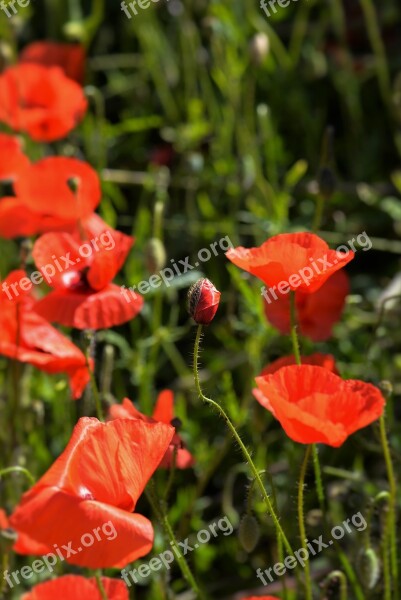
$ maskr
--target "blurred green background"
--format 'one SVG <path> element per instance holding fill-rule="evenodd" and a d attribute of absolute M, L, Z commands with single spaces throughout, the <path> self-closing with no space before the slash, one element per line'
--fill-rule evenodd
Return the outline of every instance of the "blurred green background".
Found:
<path fill-rule="evenodd" d="M 302 352 L 322 351 L 335 354 L 342 376 L 374 381 L 390 379 L 396 392 L 389 411 L 395 460 L 400 464 L 401 331 L 399 298 L 378 311 L 378 299 L 399 271 L 401 251 L 401 6 L 397 0 L 298 0 L 268 18 L 257 2 L 234 0 L 161 0 L 128 19 L 117 0 L 34 0 L 12 20 L 0 13 L 1 48 L 16 52 L 33 40 L 82 41 L 88 52 L 85 84 L 91 107 L 82 124 L 65 140 L 46 146 L 27 141 L 27 150 L 34 159 L 49 154 L 76 156 L 89 161 L 101 174 L 104 195 L 99 212 L 109 224 L 135 236 L 136 243 L 117 283 L 131 286 L 149 278 L 149 240 L 155 235 L 163 239 L 168 263 L 189 257 L 194 265 L 198 251 L 228 235 L 234 245 L 256 246 L 273 234 L 311 228 L 323 193 L 322 168 L 335 177 L 334 193 L 324 201 L 319 233 L 334 248 L 366 230 L 374 246 L 369 252 L 358 252 L 348 270 L 352 288 L 343 317 L 329 342 L 315 344 L 303 339 Z M 259 282 L 230 264 L 221 252 L 199 268 L 145 295 L 144 312 L 128 325 L 97 333 L 95 352 L 98 377 L 105 403 L 128 396 L 150 415 L 158 390 L 168 387 L 176 392 L 176 411 L 182 422 L 182 435 L 197 460 L 194 470 L 177 472 L 170 500 L 170 517 L 180 539 L 224 514 L 236 525 L 246 510 L 248 477 L 222 421 L 196 400 L 191 373 L 194 331 L 185 309 L 187 286 L 204 274 L 222 291 L 221 307 L 213 324 L 206 330 L 201 372 L 206 393 L 223 402 L 253 453 L 258 466 L 274 474 L 280 508 L 293 540 L 297 540 L 295 494 L 302 449 L 286 439 L 282 430 L 252 398 L 253 377 L 270 361 L 291 351 L 290 342 L 264 320 Z M 79 403 L 70 402 L 66 380 L 24 367 L 22 421 L 27 445 L 15 449 L 14 464 L 24 464 L 39 477 L 64 447 L 78 416 L 94 413 L 89 391 Z M 257 590 L 256 567 L 266 568 L 276 561 L 273 529 L 255 495 L 253 507 L 260 523 L 261 540 L 249 556 L 234 534 L 204 545 L 189 559 L 211 598 L 233 598 L 236 592 Z M 333 525 L 365 507 L 368 499 L 386 486 L 376 428 L 357 434 L 339 450 L 321 449 L 322 465 L 348 472 L 325 472 Z M 167 580 L 177 594 L 186 588 L 178 571 L 157 573 L 133 591 L 135 598 L 167 599 Z M 6 479 L 0 488 L 2 505 L 10 511 L 26 484 L 17 476 Z M 18 243 L 0 240 L 0 273 L 18 267 Z M 315 567 L 322 580 L 330 569 L 341 567 L 341 556 L 334 549 L 321 555 Z M 344 539 L 340 545 L 354 567 L 363 535 L 358 540 Z M 7 361 L 0 357 L 1 381 L 0 420 L 7 397 Z M 159 532 L 155 546 L 155 555 L 166 546 Z M 308 509 L 317 508 L 313 492 L 307 495 Z M 380 583 L 366 598 L 381 598 Z M 157 483 L 163 490 L 167 474 L 157 473 Z M 4 419 L 0 423 L 0 443 L 7 433 Z M 72 338 L 82 347 L 84 341 L 75 331 Z M 291 579 L 287 584 L 295 595 L 297 586 Z M 400 282 L 390 294 L 401 295 Z M 144 499 L 138 510 L 149 511 Z"/>

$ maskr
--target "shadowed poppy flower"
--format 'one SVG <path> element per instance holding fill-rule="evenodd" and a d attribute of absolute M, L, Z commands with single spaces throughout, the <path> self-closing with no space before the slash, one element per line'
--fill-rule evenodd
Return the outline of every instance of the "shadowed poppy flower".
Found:
<path fill-rule="evenodd" d="M 343 252 L 330 250 L 326 242 L 313 233 L 290 233 L 288 234 L 280 234 L 269 239 L 259 247 L 247 249 L 243 247 L 233 248 L 226 253 L 227 258 L 237 266 L 261 279 L 265 284 L 281 295 L 296 290 L 309 294 L 318 290 L 331 275 L 346 265 L 355 256 L 353 251 Z"/>
<path fill-rule="evenodd" d="M 5 180 L 10 180 L 15 179 L 19 172 L 29 165 L 29 160 L 23 153 L 20 140 L 16 137 L 0 133 L 0 181 Z"/>
<path fill-rule="evenodd" d="M 81 121 L 87 109 L 87 102 L 81 86 L 71 79 L 67 78 L 59 67 L 46 67 L 36 64 L 26 64 L 22 63 L 8 68 L 0 76 L 0 120 L 16 131 L 22 131 L 28 133 L 33 140 L 40 142 L 49 142 L 63 138 Z"/>
<path fill-rule="evenodd" d="M 21 600 L 53 600 L 57 598 L 61 600 L 103 600 L 95 578 L 87 579 L 78 575 L 66 575 L 53 580 L 38 584 L 29 592 L 21 596 Z M 128 589 L 124 582 L 114 579 L 102 577 L 101 580 L 108 600 L 129 600 L 129 596 Z"/>
<path fill-rule="evenodd" d="M 133 238 L 110 228 L 97 215 L 89 218 L 82 227 L 82 234 L 88 239 L 95 231 L 98 235 L 85 242 L 79 242 L 80 234 L 56 233 L 46 233 L 36 241 L 32 254 L 38 268 L 43 274 L 47 283 L 55 289 L 36 303 L 35 310 L 50 321 L 59 323 L 63 325 L 80 329 L 94 329 L 107 328 L 124 323 L 133 318 L 139 313 L 143 305 L 143 298 L 136 293 L 131 303 L 126 302 L 121 293 L 120 287 L 110 283 L 122 266 L 130 249 L 134 242 Z M 100 233 L 102 227 L 107 228 Z"/>
<path fill-rule="evenodd" d="M 6 512 L 0 508 L 0 537 L 2 537 L 10 540 L 10 545 L 16 553 L 34 555 L 41 554 L 45 554 L 50 551 L 48 547 L 42 544 L 39 544 L 31 539 L 27 536 L 19 533 L 10 527 L 9 521 Z"/>
<path fill-rule="evenodd" d="M 307 294 L 299 291 L 295 292 L 298 326 L 301 334 L 316 342 L 327 340 L 332 334 L 333 327 L 340 319 L 350 287 L 348 275 L 343 271 L 338 271 L 327 280 L 316 292 Z M 290 334 L 290 299 L 288 295 L 279 295 L 276 300 L 264 301 L 264 309 L 267 320 L 283 334 Z"/>
<path fill-rule="evenodd" d="M 112 420 L 117 419 L 139 419 L 148 422 L 160 422 L 175 425 L 174 408 L 174 399 L 172 390 L 163 390 L 158 396 L 152 417 L 148 417 L 137 410 L 132 402 L 127 398 L 123 399 L 122 405 L 115 404 L 110 407 L 109 416 Z M 195 461 L 193 457 L 187 449 L 183 446 L 183 442 L 178 433 L 175 433 L 171 443 L 162 461 L 159 466 L 165 468 L 170 468 L 174 462 L 177 469 L 185 469 L 191 467 Z"/>
<path fill-rule="evenodd" d="M 335 447 L 341 446 L 349 435 L 377 420 L 384 411 L 385 401 L 380 391 L 373 385 L 356 380 L 344 380 L 322 367 L 307 365 L 298 366 L 294 365 L 281 368 L 273 374 L 257 377 L 256 382 L 260 392 L 257 396 L 258 402 L 273 414 L 280 423 L 288 436 L 295 441 L 303 444 L 320 443 Z"/>
<path fill-rule="evenodd" d="M 140 420 L 117 420 L 102 424 L 95 418 L 84 417 L 80 419 L 65 450 L 45 474 L 22 498 L 10 519 L 11 526 L 37 542 L 62 549 L 67 543 L 73 551 L 63 554 L 66 561 L 72 564 L 92 568 L 121 567 L 149 553 L 153 544 L 153 528 L 151 522 L 143 516 L 132 512 L 148 481 L 164 456 L 174 434 L 174 428 L 162 423 L 146 423 Z"/>
<path fill-rule="evenodd" d="M 33 311 L 34 301 L 23 288 L 32 289 L 32 284 L 22 269 L 11 273 L 1 285 L 0 300 L 0 354 L 6 356 L 11 359 L 30 364 L 48 373 L 66 373 L 69 378 L 72 395 L 74 399 L 80 398 L 90 379 L 90 375 L 86 363 L 86 358 L 79 348 L 57 330 L 46 320 Z"/>
<path fill-rule="evenodd" d="M 44 232 L 61 230 L 66 231 L 73 231 L 80 220 L 89 217 L 98 205 L 101 198 L 101 188 L 97 173 L 89 164 L 73 158 L 55 157 L 49 157 L 28 166 L 19 172 L 18 177 L 13 186 L 16 197 L 8 197 L 0 199 L 0 236 L 7 238 L 33 235 Z M 74 181 L 76 189 L 71 188 Z"/>
<path fill-rule="evenodd" d="M 19 63 L 33 63 L 42 65 L 48 67 L 60 67 L 68 78 L 74 80 L 79 84 L 83 84 L 85 63 L 85 51 L 83 46 L 79 44 L 60 43 L 49 41 L 37 41 L 30 44 L 23 49 L 19 58 Z"/>

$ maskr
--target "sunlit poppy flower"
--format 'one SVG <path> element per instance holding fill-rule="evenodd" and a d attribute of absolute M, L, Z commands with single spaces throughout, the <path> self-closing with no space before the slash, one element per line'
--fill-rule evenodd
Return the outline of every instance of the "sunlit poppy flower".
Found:
<path fill-rule="evenodd" d="M 28 133 L 33 140 L 41 142 L 49 142 L 63 138 L 81 121 L 87 109 L 87 102 L 81 86 L 67 77 L 59 67 L 46 67 L 36 64 L 21 63 L 5 70 L 0 76 L 0 121 L 5 123 L 15 131 L 22 131 Z"/>
<path fill-rule="evenodd" d="M 330 354 L 314 353 L 308 356 L 301 356 L 301 363 L 323 367 L 336 374 L 338 374 L 334 356 Z M 281 368 L 285 366 L 295 365 L 296 363 L 294 355 L 290 355 L 288 356 L 282 357 L 274 361 L 265 367 L 261 372 L 261 376 L 266 375 L 273 374 Z"/>
<path fill-rule="evenodd" d="M 87 579 L 78 575 L 66 575 L 37 585 L 29 592 L 21 596 L 21 600 L 53 600 L 57 598 L 61 600 L 103 600 L 95 578 Z M 108 600 L 129 600 L 129 592 L 124 582 L 120 580 L 102 577 L 101 581 Z"/>
<path fill-rule="evenodd" d="M 338 271 L 331 276 L 317 291 L 311 294 L 307 294 L 300 291 L 295 292 L 297 319 L 300 333 L 314 341 L 324 341 L 331 337 L 333 327 L 340 319 L 350 287 L 348 275 L 343 271 Z M 290 333 L 290 299 L 288 295 L 278 295 L 277 299 L 269 302 L 264 299 L 264 310 L 268 321 L 282 333 L 286 334 Z"/>
<path fill-rule="evenodd" d="M 148 422 L 159 422 L 175 425 L 174 408 L 174 398 L 172 390 L 163 390 L 158 396 L 154 411 L 152 417 L 148 417 L 136 409 L 134 405 L 129 399 L 125 398 L 121 404 L 115 404 L 110 407 L 109 415 L 111 419 L 126 419 L 124 418 L 139 419 Z M 191 467 L 195 462 L 193 457 L 190 453 L 184 446 L 181 437 L 176 433 L 159 467 L 170 468 L 174 462 L 175 468 L 184 469 Z"/>
<path fill-rule="evenodd" d="M 24 169 L 29 164 L 29 160 L 23 153 L 20 140 L 16 137 L 0 133 L 0 181 L 15 179 L 20 171 Z"/>
<path fill-rule="evenodd" d="M 49 41 L 37 41 L 30 44 L 23 49 L 19 58 L 19 63 L 31 63 L 40 64 L 47 67 L 60 67 L 68 78 L 74 80 L 79 84 L 83 84 L 85 63 L 85 50 L 83 46 L 79 44 L 75 44 L 61 43 Z"/>
<path fill-rule="evenodd" d="M 0 237 L 11 238 L 19 236 L 28 236 L 50 231 L 74 231 L 81 220 L 90 216 L 98 205 L 101 198 L 101 191 L 100 182 L 97 174 L 91 166 L 83 161 L 72 158 L 56 157 L 49 157 L 28 166 L 19 172 L 18 177 L 14 184 L 15 197 L 8 197 L 0 199 Z"/>
<path fill-rule="evenodd" d="M 356 380 L 343 380 L 338 376 L 323 367 L 308 365 L 298 366 L 294 365 L 281 368 L 273 374 L 257 377 L 256 382 L 260 392 L 257 396 L 259 403 L 272 413 L 280 423 L 289 437 L 295 441 L 303 444 L 320 443 L 335 447 L 341 446 L 352 433 L 369 425 L 380 417 L 384 409 L 385 401 L 380 391 L 373 385 Z"/>
<path fill-rule="evenodd" d="M 34 304 L 34 300 L 29 293 L 33 286 L 22 269 L 11 273 L 1 285 L 0 298 L 0 354 L 14 360 L 30 364 L 48 373 L 66 373 L 69 378 L 72 395 L 74 399 L 79 398 L 90 380 L 90 376 L 83 352 L 66 337 L 53 327 L 49 322 L 32 310 Z"/>
<path fill-rule="evenodd" d="M 146 423 L 140 420 L 117 420 L 103 423 L 94 418 L 85 417 L 80 419 L 65 450 L 40 480 L 26 493 L 10 518 L 11 526 L 36 541 L 52 547 L 58 546 L 67 562 L 90 568 L 122 567 L 150 552 L 153 544 L 153 528 L 151 522 L 140 514 L 134 512 L 137 501 L 150 478 L 162 459 L 174 435 L 174 428 L 162 423 Z"/>
<path fill-rule="evenodd" d="M 205 278 L 201 278 L 190 287 L 187 297 L 188 311 L 191 316 L 197 324 L 207 325 L 213 320 L 218 309 L 220 301 L 221 293 L 219 292 L 211 281 Z"/>
<path fill-rule="evenodd" d="M 80 329 L 94 329 L 107 328 L 124 323 L 133 318 L 139 313 L 143 305 L 143 298 L 137 293 L 129 304 L 124 298 L 118 285 L 110 283 L 122 266 L 131 247 L 134 242 L 133 238 L 103 225 L 108 228 L 92 238 L 86 237 L 84 242 L 77 234 L 57 233 L 46 233 L 36 241 L 32 254 L 38 269 L 43 273 L 48 284 L 55 289 L 36 303 L 35 310 L 49 321 Z M 94 231 L 100 232 L 102 220 L 91 217 L 83 226 L 81 235 L 86 236 Z"/>
<path fill-rule="evenodd" d="M 276 235 L 265 242 L 259 247 L 249 249 L 242 247 L 232 248 L 226 254 L 227 258 L 236 265 L 259 278 L 277 294 L 287 294 L 291 291 L 298 291 L 310 294 L 318 290 L 331 275 L 346 265 L 354 256 L 354 252 L 350 251 L 344 252 L 330 250 L 326 242 L 313 233 L 290 233 Z"/>

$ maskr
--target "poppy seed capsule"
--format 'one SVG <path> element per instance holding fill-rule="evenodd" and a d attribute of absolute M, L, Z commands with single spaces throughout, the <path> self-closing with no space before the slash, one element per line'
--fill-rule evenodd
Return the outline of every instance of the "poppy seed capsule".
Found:
<path fill-rule="evenodd" d="M 219 305 L 221 293 L 217 290 L 211 281 L 205 278 L 202 278 L 192 285 L 188 292 L 187 301 L 188 299 L 188 312 L 197 324 L 205 325 L 210 323 L 213 319 L 217 311 Z"/>
<path fill-rule="evenodd" d="M 245 514 L 242 519 L 239 528 L 238 534 L 239 540 L 244 549 L 247 553 L 251 553 L 255 548 L 260 538 L 260 529 L 259 524 L 255 517 L 249 514 Z"/>

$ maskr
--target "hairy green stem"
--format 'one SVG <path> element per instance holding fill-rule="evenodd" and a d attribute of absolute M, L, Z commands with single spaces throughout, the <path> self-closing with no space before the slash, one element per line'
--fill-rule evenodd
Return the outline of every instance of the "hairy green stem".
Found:
<path fill-rule="evenodd" d="M 10 467 L 0 470 L 0 479 L 5 475 L 16 472 L 17 473 L 21 473 L 25 475 L 33 486 L 35 483 L 35 479 L 28 469 L 25 468 L 20 466 L 12 466 L 14 467 Z"/>
<path fill-rule="evenodd" d="M 265 488 L 259 472 L 254 463 L 248 450 L 237 432 L 235 427 L 222 407 L 218 403 L 204 395 L 201 388 L 198 371 L 198 364 L 200 343 L 202 332 L 202 325 L 198 325 L 195 343 L 194 352 L 193 370 L 196 388 L 199 397 L 206 403 L 215 408 L 225 421 L 227 426 L 238 444 L 256 482 L 266 505 L 267 510 L 275 525 L 278 538 L 281 537 L 286 548 L 289 553 L 293 554 L 292 548 L 281 526 L 269 496 Z"/>

